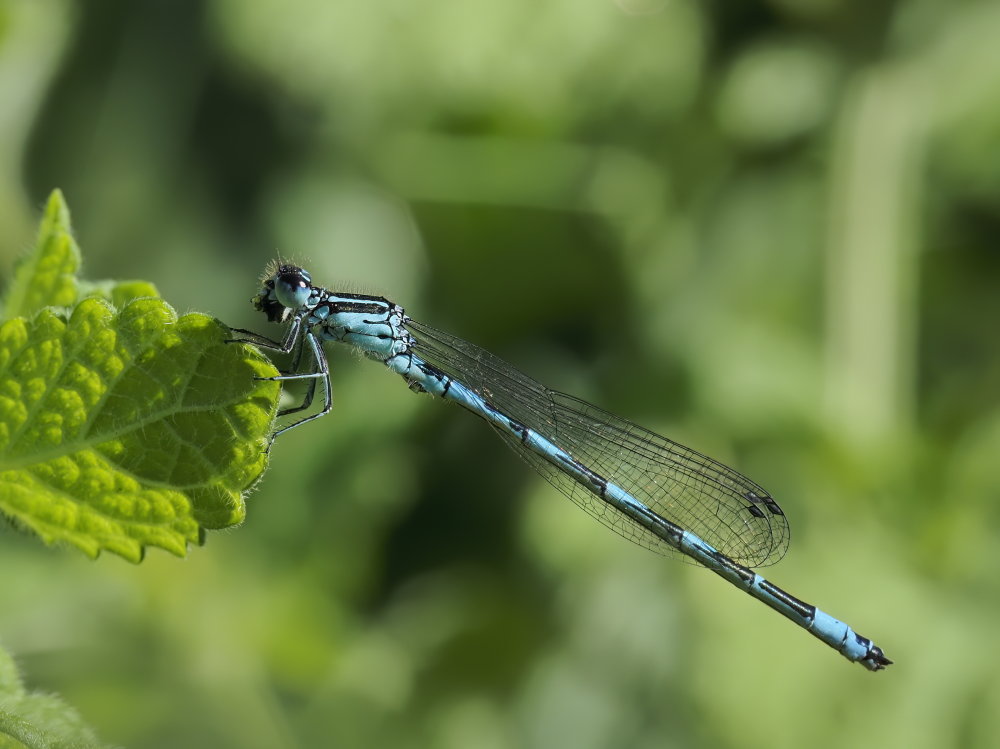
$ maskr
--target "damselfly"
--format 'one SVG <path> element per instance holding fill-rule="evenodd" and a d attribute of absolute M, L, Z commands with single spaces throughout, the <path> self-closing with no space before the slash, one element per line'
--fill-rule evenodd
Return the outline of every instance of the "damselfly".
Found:
<path fill-rule="evenodd" d="M 239 340 L 292 355 L 290 372 L 267 379 L 309 381 L 302 404 L 279 412 L 279 417 L 302 412 L 311 406 L 318 385 L 322 388 L 323 408 L 277 430 L 272 438 L 328 413 L 333 405 L 330 372 L 322 344 L 327 341 L 348 344 L 402 376 L 412 390 L 451 400 L 487 421 L 510 447 L 578 506 L 624 537 L 659 553 L 679 553 L 697 562 L 787 617 L 849 659 L 877 672 L 892 663 L 877 646 L 844 623 L 773 585 L 750 568 L 776 563 L 788 548 L 788 521 L 778 504 L 762 487 L 727 466 L 574 397 L 548 389 L 482 348 L 408 318 L 402 307 L 382 297 L 332 292 L 314 285 L 308 271 L 294 265 L 279 264 L 270 269 L 252 304 L 272 321 L 289 325 L 281 342 L 244 330 L 234 331 L 248 336 Z M 304 355 L 312 361 L 303 367 Z"/>

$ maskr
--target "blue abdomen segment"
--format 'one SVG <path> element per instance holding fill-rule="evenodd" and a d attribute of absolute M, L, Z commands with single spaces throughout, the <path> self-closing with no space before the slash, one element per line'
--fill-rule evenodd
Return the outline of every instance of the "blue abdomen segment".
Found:
<path fill-rule="evenodd" d="M 869 640 L 856 633 L 850 626 L 812 605 L 798 599 L 751 570 L 733 561 L 713 548 L 696 535 L 684 530 L 680 550 L 725 579 L 805 629 L 853 662 L 857 662 L 873 671 L 881 670 L 890 663 L 881 650 Z"/>
<path fill-rule="evenodd" d="M 511 439 L 515 440 L 605 502 L 608 506 L 649 531 L 669 546 L 693 559 L 805 629 L 849 659 L 873 671 L 881 670 L 890 663 L 879 648 L 844 623 L 819 609 L 794 597 L 750 569 L 734 561 L 691 532 L 657 514 L 624 489 L 583 464 L 545 436 L 507 416 L 475 391 L 407 350 L 386 359 L 386 365 L 406 379 L 411 388 L 453 401 L 486 420 Z"/>

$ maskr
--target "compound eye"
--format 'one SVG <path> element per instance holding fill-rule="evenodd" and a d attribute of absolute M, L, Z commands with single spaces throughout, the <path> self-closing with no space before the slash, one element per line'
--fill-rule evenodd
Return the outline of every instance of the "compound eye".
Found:
<path fill-rule="evenodd" d="M 279 272 L 274 281 L 274 294 L 280 304 L 291 309 L 298 309 L 305 305 L 309 297 L 311 290 L 308 274 L 298 268 L 292 267 L 285 267 Z"/>

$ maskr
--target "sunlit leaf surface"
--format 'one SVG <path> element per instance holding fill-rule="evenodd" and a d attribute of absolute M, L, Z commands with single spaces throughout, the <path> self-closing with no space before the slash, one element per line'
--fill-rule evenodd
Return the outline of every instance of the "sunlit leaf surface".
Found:
<path fill-rule="evenodd" d="M 9 295 L 9 308 L 33 315 L 9 319 L 0 326 L 0 510 L 50 543 L 64 541 L 95 557 L 104 548 L 133 561 L 141 560 L 146 546 L 157 546 L 183 556 L 188 544 L 200 542 L 204 531 L 240 523 L 245 513 L 243 494 L 265 469 L 265 448 L 279 386 L 253 379 L 273 373 L 271 366 L 249 346 L 225 344 L 229 329 L 206 315 L 189 314 L 179 318 L 151 284 L 139 281 L 89 284 L 82 301 L 67 312 L 79 287 L 74 275 L 80 256 L 70 236 L 68 212 L 57 191 L 50 200 L 34 252 L 22 262 Z M 61 302 L 33 312 L 49 298 Z"/>
<path fill-rule="evenodd" d="M 14 319 L 0 327 L 0 508 L 50 542 L 64 540 L 93 555 L 105 548 L 137 561 L 144 545 L 156 545 L 183 556 L 186 544 L 198 541 L 200 529 L 224 527 L 242 521 L 245 511 L 241 493 L 264 468 L 264 438 L 271 420 L 270 400 L 275 387 L 262 387 L 251 378 L 267 372 L 267 365 L 246 347 L 225 345 L 226 329 L 206 316 L 192 314 L 179 319 L 162 300 L 135 300 L 118 313 L 102 300 L 86 299 L 67 321 L 46 309 L 33 320 Z"/>

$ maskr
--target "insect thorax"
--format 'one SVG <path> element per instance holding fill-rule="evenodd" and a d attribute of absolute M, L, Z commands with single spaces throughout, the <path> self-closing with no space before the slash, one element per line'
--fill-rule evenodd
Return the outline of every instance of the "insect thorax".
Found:
<path fill-rule="evenodd" d="M 322 339 L 345 343 L 359 349 L 366 355 L 382 361 L 407 349 L 410 343 L 410 337 L 404 327 L 405 315 L 402 307 L 382 297 L 323 291 L 304 322 Z"/>

